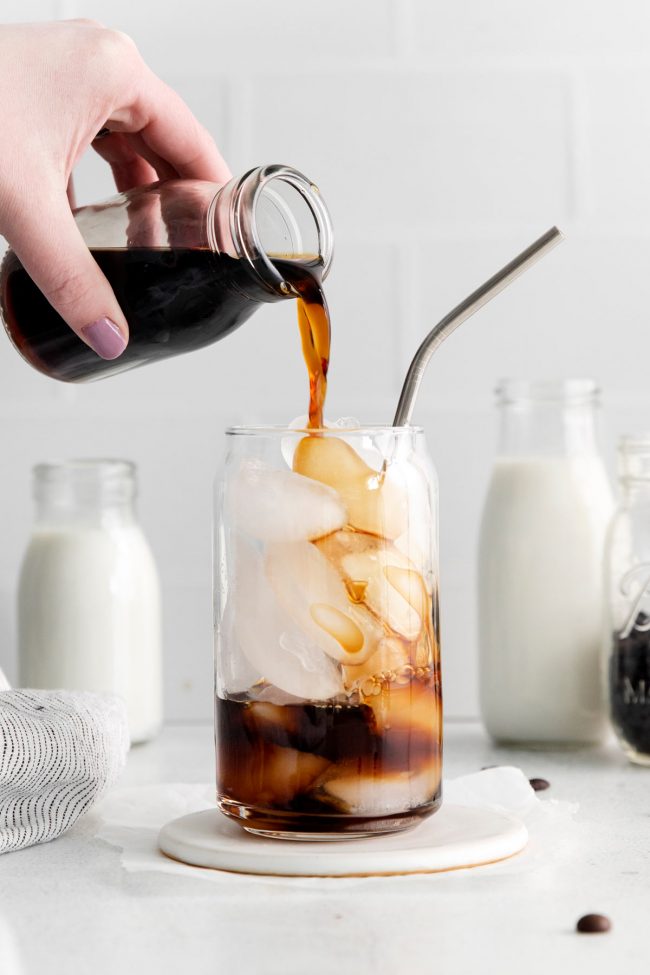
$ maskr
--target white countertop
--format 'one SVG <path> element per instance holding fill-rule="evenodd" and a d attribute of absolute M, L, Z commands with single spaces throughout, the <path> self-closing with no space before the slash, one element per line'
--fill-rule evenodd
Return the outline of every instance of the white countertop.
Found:
<path fill-rule="evenodd" d="M 580 802 L 577 836 L 573 850 L 548 862 L 522 855 L 502 864 L 430 876 L 372 878 L 362 883 L 330 879 L 317 889 L 292 880 L 267 882 L 229 875 L 225 884 L 158 873 L 127 873 L 121 866 L 119 850 L 94 837 L 98 822 L 92 813 L 56 842 L 0 857 L 0 913 L 14 931 L 26 975 L 131 975 L 215 975 L 219 972 L 290 975 L 378 975 L 440 973 L 444 975 L 505 975 L 523 970 L 529 975 L 587 971 L 591 974 L 646 971 L 649 956 L 650 866 L 650 770 L 631 767 L 613 745 L 601 750 L 559 753 L 508 751 L 492 747 L 477 723 L 447 724 L 445 744 L 445 777 L 473 772 L 488 764 L 516 764 L 529 776 L 548 778 L 552 787 L 543 796 Z M 132 750 L 121 786 L 171 782 L 208 783 L 213 776 L 212 730 L 207 726 L 168 727 L 156 742 Z M 573 931 L 576 919 L 587 912 L 606 913 L 613 921 L 613 931 L 604 935 L 578 935 Z"/>

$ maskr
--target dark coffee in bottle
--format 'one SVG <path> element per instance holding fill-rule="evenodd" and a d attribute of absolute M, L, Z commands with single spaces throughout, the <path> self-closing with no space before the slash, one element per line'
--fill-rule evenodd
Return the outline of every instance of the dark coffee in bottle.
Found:
<path fill-rule="evenodd" d="M 111 285 L 130 327 L 130 343 L 118 360 L 103 360 L 75 335 L 48 302 L 11 251 L 5 258 L 0 275 L 0 298 L 6 331 L 21 354 L 32 366 L 51 377 L 68 382 L 81 382 L 95 379 L 142 364 L 193 351 L 218 341 L 246 321 L 268 296 L 259 283 L 258 301 L 248 262 L 204 249 L 122 248 L 90 251 Z M 321 426 L 329 347 L 329 321 L 317 262 L 282 260 L 273 263 L 279 273 L 299 300 L 299 318 L 305 358 L 309 369 L 311 393 L 310 423 Z"/>
<path fill-rule="evenodd" d="M 51 377 L 68 382 L 88 381 L 133 366 L 195 350 L 219 340 L 243 323 L 259 305 L 237 287 L 246 270 L 239 260 L 200 249 L 163 249 L 125 248 L 120 249 L 92 250 L 92 255 L 110 283 L 130 327 L 129 345 L 118 360 L 103 360 L 72 332 L 33 282 L 15 255 L 10 251 L 2 267 L 1 282 L 2 311 L 7 332 L 22 355 L 31 365 Z"/>
<path fill-rule="evenodd" d="M 136 188 L 107 201 L 75 211 L 75 219 L 92 255 L 112 287 L 130 328 L 129 346 L 116 360 L 103 360 L 69 329 L 27 274 L 15 253 L 9 251 L 0 268 L 0 308 L 8 335 L 27 362 L 50 377 L 71 382 L 89 381 L 204 347 L 228 335 L 264 303 L 295 297 L 303 304 L 300 319 L 305 355 L 314 385 L 310 424 L 319 423 L 319 403 L 323 399 L 330 333 L 320 281 L 328 271 L 332 253 L 332 232 L 327 211 L 316 188 L 305 176 L 288 167 L 276 165 L 256 168 L 222 186 L 199 180 L 172 180 Z"/>

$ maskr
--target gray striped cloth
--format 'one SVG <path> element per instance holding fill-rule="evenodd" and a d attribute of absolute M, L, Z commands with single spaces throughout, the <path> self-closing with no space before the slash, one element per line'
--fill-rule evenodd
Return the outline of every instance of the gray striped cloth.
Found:
<path fill-rule="evenodd" d="M 1 690 L 0 695 L 0 853 L 52 840 L 69 828 L 118 777 L 125 763 L 129 742 L 126 709 L 120 698 L 84 692 L 25 690 Z"/>

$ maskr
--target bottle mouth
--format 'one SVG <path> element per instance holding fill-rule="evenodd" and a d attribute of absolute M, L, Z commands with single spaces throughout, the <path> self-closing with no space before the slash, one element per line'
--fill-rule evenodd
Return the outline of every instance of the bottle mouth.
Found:
<path fill-rule="evenodd" d="M 293 265 L 313 268 L 322 279 L 328 274 L 333 255 L 333 232 L 329 213 L 316 185 L 299 171 L 284 165 L 274 164 L 253 169 L 240 178 L 232 180 L 221 189 L 212 202 L 208 225 L 211 236 L 210 244 L 216 252 L 246 260 L 260 283 L 275 295 L 296 295 L 295 287 L 282 274 L 282 262 L 289 262 Z"/>
<path fill-rule="evenodd" d="M 33 467 L 33 485 L 34 497 L 37 502 L 56 497 L 60 504 L 71 504 L 93 499 L 100 500 L 129 500 L 136 496 L 136 465 L 128 460 L 105 458 L 84 458 L 40 463 Z"/>
<path fill-rule="evenodd" d="M 589 378 L 535 380 L 506 378 L 499 381 L 495 393 L 499 405 L 507 406 L 554 405 L 573 406 L 598 403 L 600 390 L 596 380 Z"/>
<path fill-rule="evenodd" d="M 630 435 L 625 435 L 620 438 L 618 445 L 618 460 L 619 474 L 623 482 L 646 481 L 650 480 L 650 432 L 642 433 Z"/>

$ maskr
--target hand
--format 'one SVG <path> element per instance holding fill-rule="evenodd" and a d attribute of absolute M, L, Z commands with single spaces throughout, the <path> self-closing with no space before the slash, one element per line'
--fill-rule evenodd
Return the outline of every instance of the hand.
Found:
<path fill-rule="evenodd" d="M 128 36 L 90 21 L 75 20 L 48 24 L 0 26 L 0 130 L 3 136 L 0 157 L 0 230 L 36 284 L 73 331 L 104 359 L 119 357 L 128 342 L 128 325 L 109 284 L 92 257 L 74 221 L 66 193 L 74 166 L 90 144 L 111 166 L 118 191 L 170 177 L 188 177 L 224 183 L 231 175 L 211 137 L 176 93 L 163 83 L 146 65 Z M 95 140 L 98 131 L 109 128 L 108 136 Z"/>

